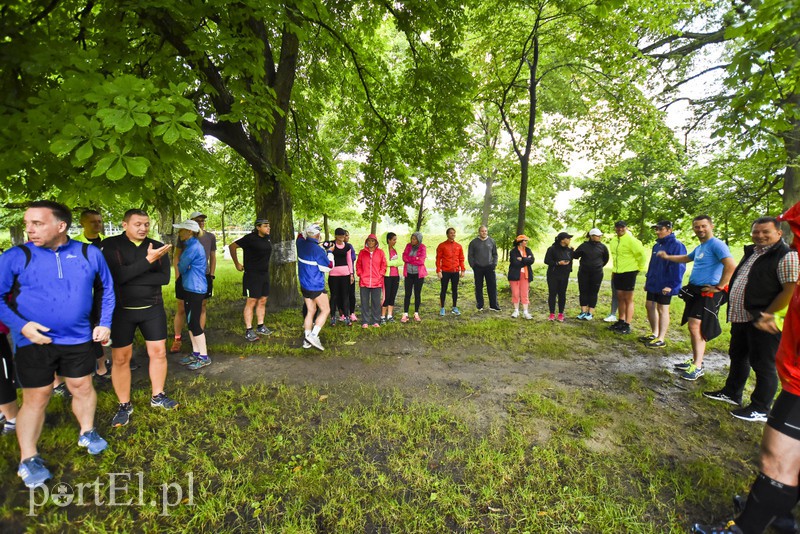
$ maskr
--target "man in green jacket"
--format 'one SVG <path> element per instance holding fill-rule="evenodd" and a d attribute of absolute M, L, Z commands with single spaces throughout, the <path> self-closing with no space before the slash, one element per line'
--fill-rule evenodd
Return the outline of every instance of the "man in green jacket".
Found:
<path fill-rule="evenodd" d="M 615 226 L 616 237 L 612 238 L 609 248 L 612 258 L 612 280 L 615 287 L 619 304 L 618 313 L 618 321 L 608 328 L 622 334 L 630 334 L 634 310 L 633 296 L 638 272 L 645 269 L 647 256 L 643 244 L 629 232 L 626 221 L 616 221 Z"/>

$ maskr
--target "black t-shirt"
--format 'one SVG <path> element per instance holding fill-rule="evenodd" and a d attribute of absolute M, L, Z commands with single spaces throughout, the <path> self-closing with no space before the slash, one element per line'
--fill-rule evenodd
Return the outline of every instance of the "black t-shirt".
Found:
<path fill-rule="evenodd" d="M 238 246 L 244 250 L 244 257 L 243 264 L 245 271 L 268 273 L 269 271 L 269 263 L 272 249 L 271 240 L 269 235 L 262 237 L 256 232 L 252 232 L 235 241 Z"/>
<path fill-rule="evenodd" d="M 86 238 L 90 243 L 100 248 L 101 244 L 101 242 L 104 240 L 99 236 L 95 238 Z"/>

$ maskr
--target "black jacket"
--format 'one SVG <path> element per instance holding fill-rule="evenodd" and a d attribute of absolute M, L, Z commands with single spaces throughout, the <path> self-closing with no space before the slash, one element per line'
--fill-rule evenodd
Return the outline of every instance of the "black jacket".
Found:
<path fill-rule="evenodd" d="M 609 262 L 609 253 L 608 249 L 602 242 L 589 240 L 579 245 L 572 255 L 573 259 L 580 259 L 580 265 L 579 270 L 594 270 L 601 269 Z"/>
<path fill-rule="evenodd" d="M 146 259 L 148 248 L 152 243 L 153 248 L 161 248 L 163 244 L 147 237 L 138 247 L 123 234 L 105 239 L 102 243 L 101 248 L 114 280 L 117 308 L 134 308 L 163 305 L 161 286 L 169 284 L 171 271 L 169 258 L 166 254 L 152 264 Z"/>
<path fill-rule="evenodd" d="M 523 266 L 526 267 L 528 275 L 528 280 L 532 281 L 532 270 L 531 265 L 534 263 L 535 259 L 530 248 L 525 248 L 526 255 L 524 258 L 521 254 L 518 247 L 514 247 L 510 252 L 510 263 L 508 275 L 508 281 L 516 281 L 520 280 L 520 273 Z"/>
<path fill-rule="evenodd" d="M 777 272 L 779 263 L 790 250 L 789 246 L 781 239 L 753 263 L 748 274 L 744 294 L 744 307 L 753 317 L 758 318 L 763 310 L 767 309 L 774 299 L 784 289 Z M 739 275 L 741 267 L 753 254 L 756 245 L 749 245 L 744 248 L 744 256 L 735 270 L 730 282 L 731 287 Z"/>
<path fill-rule="evenodd" d="M 547 249 L 544 261 L 544 263 L 548 265 L 547 275 L 562 278 L 566 278 L 572 270 L 572 257 L 573 249 L 569 247 L 564 247 L 559 244 L 553 244 Z M 558 265 L 557 262 L 567 260 L 570 262 L 566 265 Z"/>

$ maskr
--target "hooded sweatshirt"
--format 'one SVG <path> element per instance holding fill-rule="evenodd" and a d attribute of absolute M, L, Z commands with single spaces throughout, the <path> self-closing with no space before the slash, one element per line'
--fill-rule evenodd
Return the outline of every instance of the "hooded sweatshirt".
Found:
<path fill-rule="evenodd" d="M 671 233 L 663 238 L 659 238 L 653 247 L 650 262 L 646 276 L 645 291 L 660 294 L 664 287 L 672 288 L 670 295 L 675 296 L 680 292 L 682 281 L 686 268 L 686 264 L 671 262 L 657 256 L 659 251 L 663 250 L 670 255 L 687 255 L 687 248 Z"/>
<path fill-rule="evenodd" d="M 359 252 L 356 264 L 356 273 L 358 274 L 360 287 L 369 288 L 381 288 L 384 284 L 384 275 L 387 265 L 387 261 L 384 251 L 377 246 L 371 251 L 366 244 L 369 239 L 373 239 L 377 242 L 377 238 L 374 234 L 370 234 L 365 241 L 365 247 Z"/>
<path fill-rule="evenodd" d="M 418 274 L 419 278 L 425 278 L 427 275 L 427 270 L 425 265 L 426 255 L 426 248 L 422 241 L 423 237 L 420 232 L 414 232 L 411 236 L 416 238 L 419 244 L 415 247 L 408 243 L 403 254 L 404 267 L 403 276 L 405 277 L 411 274 Z"/>

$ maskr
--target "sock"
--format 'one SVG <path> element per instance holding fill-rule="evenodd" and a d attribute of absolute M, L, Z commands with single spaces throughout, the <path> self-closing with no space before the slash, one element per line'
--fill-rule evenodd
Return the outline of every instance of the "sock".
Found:
<path fill-rule="evenodd" d="M 318 325 L 314 325 L 314 326 L 311 332 L 313 336 L 314 334 L 316 337 L 319 333 L 321 329 L 322 328 Z"/>
<path fill-rule="evenodd" d="M 208 360 L 208 355 L 206 354 L 199 354 L 198 352 L 198 356 L 200 359 L 207 360 Z"/>
<path fill-rule="evenodd" d="M 201 355 L 199 354 L 201 353 L 194 351 L 192 352 L 193 356 L 197 357 Z"/>
<path fill-rule="evenodd" d="M 261 323 L 257 325 L 258 328 L 262 328 L 264 325 L 265 324 Z"/>
<path fill-rule="evenodd" d="M 740 515 L 735 519 L 735 523 L 745 532 L 763 532 L 776 517 L 783 517 L 788 515 L 798 500 L 798 487 L 785 485 L 773 480 L 760 472 L 753 484 L 744 509 Z"/>
<path fill-rule="evenodd" d="M 252 327 L 247 327 L 246 330 L 246 332 L 250 332 L 254 330 L 253 329 Z"/>
<path fill-rule="evenodd" d="M 309 330 L 305 330 L 304 333 L 305 333 L 305 337 L 308 337 L 311 333 L 313 331 Z"/>

